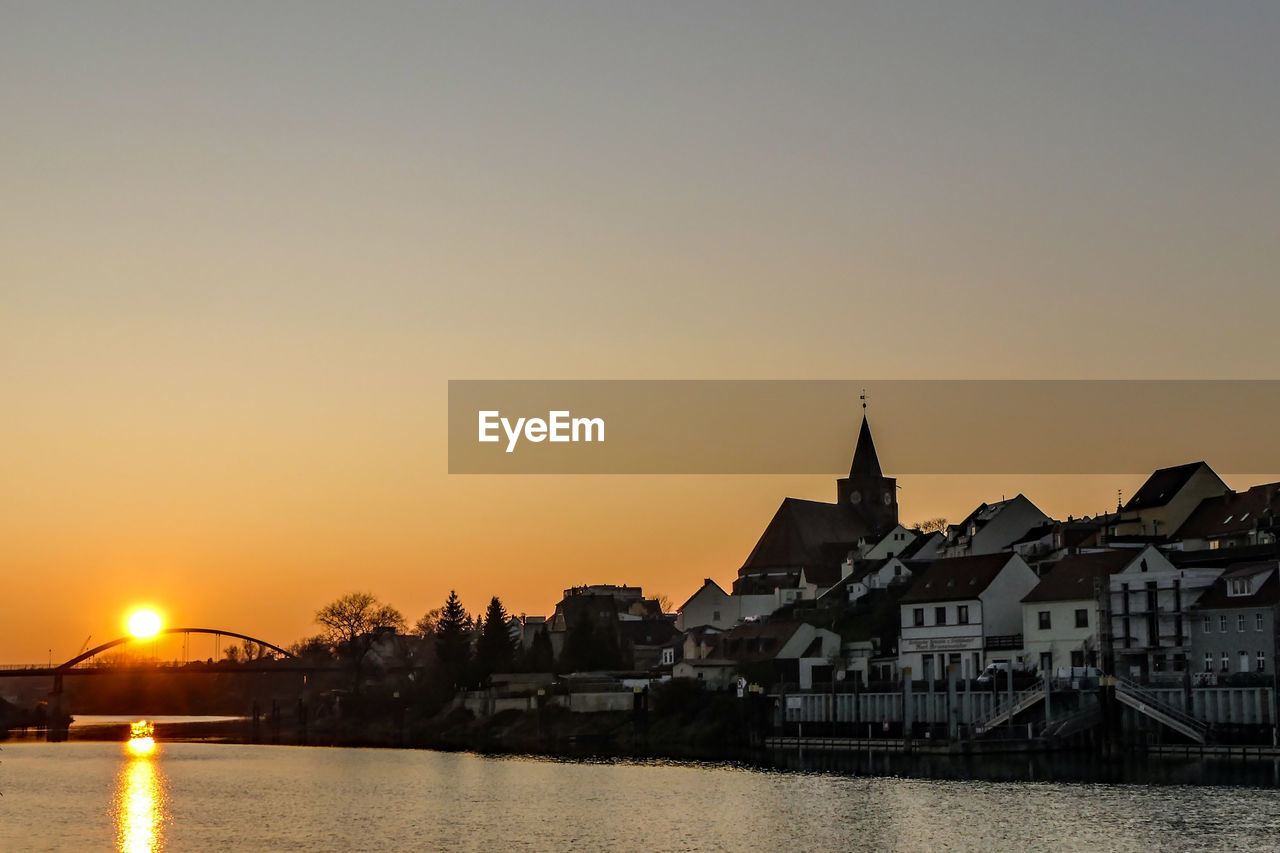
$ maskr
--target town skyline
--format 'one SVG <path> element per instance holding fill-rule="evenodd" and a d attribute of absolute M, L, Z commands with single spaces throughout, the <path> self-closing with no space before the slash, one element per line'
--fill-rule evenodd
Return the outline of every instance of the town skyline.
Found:
<path fill-rule="evenodd" d="M 0 560 L 10 586 L 0 606 L 0 660 L 44 660 L 119 629 L 123 611 L 150 600 L 178 617 L 297 637 L 318 602 L 353 586 L 373 588 L 410 611 L 435 605 L 451 585 L 475 602 L 499 591 L 516 611 L 544 611 L 547 590 L 625 576 L 678 600 L 690 579 L 731 578 L 781 495 L 828 500 L 828 477 L 455 477 L 446 472 L 446 383 L 457 378 L 804 378 L 1273 378 L 1280 177 L 1275 165 L 1278 9 L 1264 4 L 1224 10 L 1157 2 L 1041 8 L 1005 3 L 810 6 L 782 16 L 770 4 L 704 4 L 694 8 L 383 4 L 376 12 L 335 3 L 226 4 L 165 10 L 125 0 L 86 8 L 6 3 L 0 11 L 0 182 L 0 278 L 6 283 L 0 342 Z M 1002 494 L 1026 493 L 1053 516 L 1103 511 L 1142 481 L 1138 470 L 1123 478 L 899 477 L 904 518 L 955 517 Z M 1222 471 L 1234 487 L 1275 477 Z M 885 470 L 902 467 L 882 429 Z"/>

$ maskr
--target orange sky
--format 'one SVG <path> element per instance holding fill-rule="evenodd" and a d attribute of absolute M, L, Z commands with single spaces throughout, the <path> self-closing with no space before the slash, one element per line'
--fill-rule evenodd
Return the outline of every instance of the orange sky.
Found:
<path fill-rule="evenodd" d="M 707 575 L 728 583 L 783 495 L 829 499 L 829 477 L 451 477 L 445 473 L 445 383 L 462 378 L 1273 378 L 1280 210 L 1277 9 L 1264 4 L 1212 12 L 1145 1 L 1102 10 L 984 3 L 930 7 L 743 4 L 599 8 L 482 4 L 434 10 L 414 4 L 236 3 L 166 8 L 125 2 L 87 8 L 10 3 L 0 13 L 0 338 L 0 662 L 41 661 L 120 634 L 126 608 L 147 599 L 178 621 L 237 630 L 285 644 L 312 631 L 314 610 L 346 590 L 368 589 L 416 618 L 456 587 L 472 611 L 499 593 L 515 612 L 547 613 L 566 585 L 626 581 L 680 601 Z M 978 502 L 1022 491 L 1052 514 L 1097 512 L 1142 477 L 932 478 L 901 477 L 903 517 L 962 516 Z"/>

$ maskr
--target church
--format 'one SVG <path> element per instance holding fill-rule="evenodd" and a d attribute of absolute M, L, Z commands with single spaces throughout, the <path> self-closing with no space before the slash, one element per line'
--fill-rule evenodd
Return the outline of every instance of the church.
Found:
<path fill-rule="evenodd" d="M 829 586 L 841 578 L 841 566 L 849 552 L 865 541 L 878 541 L 899 526 L 896 479 L 883 476 L 865 410 L 848 476 L 836 480 L 836 501 L 832 503 L 791 498 L 784 499 L 741 568 L 733 585 L 734 596 L 770 596 L 782 604 L 796 598 L 784 591 L 798 590 L 803 581 L 821 586 Z"/>

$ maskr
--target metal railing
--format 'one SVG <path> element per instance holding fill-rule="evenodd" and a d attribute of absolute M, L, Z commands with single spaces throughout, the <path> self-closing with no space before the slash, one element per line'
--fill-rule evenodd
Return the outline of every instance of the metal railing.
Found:
<path fill-rule="evenodd" d="M 1127 679 L 1115 678 L 1116 698 L 1125 704 L 1167 726 L 1202 744 L 1206 742 L 1209 729 L 1208 724 L 1181 710 L 1168 703 L 1164 698 Z"/>
<path fill-rule="evenodd" d="M 1044 679 L 1040 679 L 1031 687 L 1014 694 L 1011 701 L 1007 698 L 996 706 L 992 713 L 984 719 L 975 721 L 974 730 L 976 734 L 982 734 L 999 725 L 1039 701 L 1044 700 L 1046 693 L 1046 684 Z"/>

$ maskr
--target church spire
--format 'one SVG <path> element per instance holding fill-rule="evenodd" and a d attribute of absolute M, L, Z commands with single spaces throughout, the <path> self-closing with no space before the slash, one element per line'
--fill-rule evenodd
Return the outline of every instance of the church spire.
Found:
<path fill-rule="evenodd" d="M 849 479 L 864 480 L 884 477 L 882 472 L 872 437 L 865 411 L 863 418 L 849 474 Z"/>

